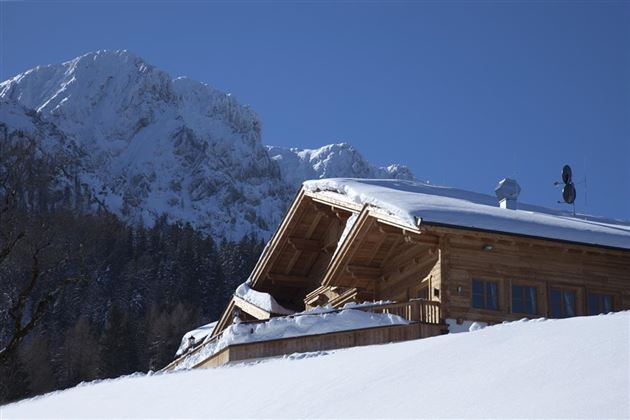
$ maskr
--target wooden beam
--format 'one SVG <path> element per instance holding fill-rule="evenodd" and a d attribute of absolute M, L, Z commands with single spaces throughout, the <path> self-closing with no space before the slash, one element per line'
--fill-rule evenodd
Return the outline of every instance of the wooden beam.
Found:
<path fill-rule="evenodd" d="M 434 257 L 420 261 L 412 266 L 408 266 L 401 270 L 395 270 L 385 276 L 386 280 L 384 284 L 385 289 L 390 288 L 394 288 L 397 284 L 397 283 L 414 276 L 421 276 L 419 275 L 429 272 L 437 264 L 438 260 L 437 256 L 432 256 Z"/>
<path fill-rule="evenodd" d="M 317 212 L 306 233 L 306 239 L 310 239 L 320 222 L 323 217 L 324 213 L 323 211 L 317 211 Z"/>
<path fill-rule="evenodd" d="M 373 292 L 376 290 L 376 286 L 379 282 L 379 278 L 365 277 L 361 276 L 361 277 L 346 275 L 339 275 L 335 280 L 335 284 L 345 288 L 356 288 L 364 291 Z"/>
<path fill-rule="evenodd" d="M 288 263 L 284 269 L 284 273 L 288 275 L 292 270 L 295 264 L 301 255 L 303 251 L 296 249 L 294 249 L 294 251 Z"/>
<path fill-rule="evenodd" d="M 389 261 L 391 257 L 398 254 L 400 250 L 400 248 L 405 248 L 409 245 L 405 243 L 403 237 L 399 236 L 397 240 L 393 242 L 384 259 L 382 260 L 385 262 Z"/>
<path fill-rule="evenodd" d="M 339 294 L 336 298 L 329 300 L 329 304 L 335 308 L 337 308 L 349 302 L 355 298 L 357 294 L 357 288 L 351 288 Z"/>
<path fill-rule="evenodd" d="M 340 194 L 333 193 L 325 191 L 323 192 L 311 192 L 305 191 L 305 195 L 309 196 L 313 201 L 329 207 L 334 212 L 338 209 L 351 213 L 360 211 L 362 207 L 361 205 L 350 200 L 346 197 Z"/>
<path fill-rule="evenodd" d="M 380 267 L 375 267 L 355 265 L 348 264 L 346 267 L 346 271 L 354 277 L 360 277 L 377 279 L 382 275 L 382 271 Z"/>
<path fill-rule="evenodd" d="M 428 252 L 430 248 L 426 245 L 414 244 L 416 245 L 409 246 L 407 249 L 393 257 L 388 260 L 387 259 L 382 267 L 382 271 L 384 275 L 387 275 L 394 271 L 399 269 L 400 267 L 409 263 L 415 258 L 420 256 L 424 252 Z"/>
<path fill-rule="evenodd" d="M 284 287 L 301 288 L 300 289 L 307 287 L 307 278 L 299 276 L 292 275 L 288 275 L 283 273 L 268 273 L 267 277 L 273 285 Z"/>
<path fill-rule="evenodd" d="M 344 267 L 350 260 L 358 248 L 364 237 L 369 231 L 375 221 L 369 214 L 369 210 L 366 204 L 359 214 L 357 219 L 331 261 L 322 279 L 322 285 L 333 285 L 334 278 L 342 273 Z"/>
<path fill-rule="evenodd" d="M 216 325 L 211 334 L 211 337 L 215 337 L 219 334 L 232 323 L 233 317 L 232 313 L 234 306 L 234 297 L 229 302 L 227 306 Z"/>
<path fill-rule="evenodd" d="M 556 250 L 566 248 L 580 252 L 590 252 L 605 255 L 615 255 L 625 257 L 630 256 L 630 250 L 620 249 L 622 248 L 609 247 L 592 244 L 580 243 L 526 235 L 503 232 L 487 231 L 482 231 L 471 228 L 452 226 L 445 226 L 429 224 L 423 224 L 423 231 L 440 233 L 449 236 L 469 236 L 486 240 L 491 238 L 496 241 L 506 240 L 507 241 L 513 241 L 519 244 L 525 245 L 542 249 Z"/>
<path fill-rule="evenodd" d="M 287 240 L 290 245 L 297 251 L 314 252 L 321 252 L 323 248 L 323 245 L 321 241 L 296 237 L 289 237 Z"/>
<path fill-rule="evenodd" d="M 361 205 L 351 200 L 346 196 L 341 194 L 329 191 L 317 191 L 313 192 L 309 191 L 305 191 L 305 194 L 310 197 L 315 201 L 338 209 L 342 209 L 346 211 L 355 212 L 360 211 Z M 392 215 L 381 209 L 375 207 L 371 209 L 371 216 L 375 218 L 379 223 L 410 232 L 420 233 L 420 229 L 416 226 L 411 225 L 401 222 L 399 217 Z"/>
<path fill-rule="evenodd" d="M 234 298 L 234 306 L 239 308 L 246 313 L 257 319 L 262 320 L 269 319 L 271 316 L 271 314 L 265 310 L 251 303 L 246 301 L 240 297 L 235 295 Z"/>
<path fill-rule="evenodd" d="M 374 247 L 367 260 L 367 264 L 373 263 L 372 262 L 380 250 L 381 247 L 390 236 L 390 234 L 384 234 L 382 233 L 374 243 Z M 379 232 L 382 228 L 382 225 L 378 224 L 377 225 L 379 228 Z"/>
<path fill-rule="evenodd" d="M 306 303 L 310 302 L 316 299 L 321 295 L 325 293 L 330 288 L 322 286 L 319 286 L 319 287 L 315 289 L 309 293 L 305 296 L 304 301 Z"/>
<path fill-rule="evenodd" d="M 351 281 L 349 282 L 344 282 L 344 287 L 354 287 L 366 289 L 370 289 L 370 290 L 374 289 L 375 283 L 380 279 L 375 277 L 363 276 L 355 276 L 350 277 Z"/>
<path fill-rule="evenodd" d="M 251 274 L 252 282 L 251 286 L 254 287 L 266 278 L 265 273 L 268 272 L 275 261 L 279 256 L 283 245 L 289 232 L 293 230 L 294 226 L 302 215 L 307 204 L 312 202 L 311 198 L 305 195 L 303 186 L 297 194 L 293 202 L 289 208 L 281 224 L 268 243 L 261 257 L 256 264 Z"/>

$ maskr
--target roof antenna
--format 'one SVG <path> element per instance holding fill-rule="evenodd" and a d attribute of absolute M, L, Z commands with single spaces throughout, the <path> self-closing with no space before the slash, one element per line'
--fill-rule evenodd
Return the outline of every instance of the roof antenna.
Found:
<path fill-rule="evenodd" d="M 564 185 L 562 191 L 562 195 L 563 201 L 557 201 L 560 203 L 572 204 L 573 208 L 573 216 L 576 217 L 575 206 L 576 190 L 572 178 L 572 168 L 567 164 L 563 166 L 561 174 L 562 183 L 558 181 L 554 182 L 554 186 Z"/>
<path fill-rule="evenodd" d="M 584 155 L 583 159 L 584 159 L 583 163 L 584 171 L 584 178 L 583 182 L 584 186 L 584 191 L 585 207 L 588 208 L 587 186 L 587 173 L 586 158 Z"/>

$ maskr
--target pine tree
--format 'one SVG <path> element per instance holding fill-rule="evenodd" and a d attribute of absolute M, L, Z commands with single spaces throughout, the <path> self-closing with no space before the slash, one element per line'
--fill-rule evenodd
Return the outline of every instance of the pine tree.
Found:
<path fill-rule="evenodd" d="M 124 313 L 115 303 L 110 310 L 100 339 L 100 343 L 101 377 L 115 377 L 134 372 L 137 366 L 137 360 L 135 336 L 131 326 L 128 314 Z"/>
<path fill-rule="evenodd" d="M 29 394 L 28 377 L 24 364 L 17 353 L 11 353 L 8 358 L 4 359 L 4 362 L 0 362 L 0 404 L 3 404 L 23 398 Z"/>
<path fill-rule="evenodd" d="M 62 372 L 60 372 L 62 386 L 72 386 L 82 381 L 88 381 L 98 378 L 100 364 L 98 347 L 98 343 L 87 320 L 82 316 L 66 334 L 64 340 L 62 350 L 62 362 L 61 364 Z"/>
<path fill-rule="evenodd" d="M 25 345 L 20 354 L 22 360 L 28 374 L 28 378 L 29 388 L 33 395 L 37 395 L 52 391 L 56 388 L 55 370 L 51 359 L 50 342 L 47 337 L 41 333 L 36 335 Z"/>

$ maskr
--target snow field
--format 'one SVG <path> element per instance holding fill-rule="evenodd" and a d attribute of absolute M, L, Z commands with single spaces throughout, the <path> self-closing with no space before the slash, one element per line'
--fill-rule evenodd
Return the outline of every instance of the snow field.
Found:
<path fill-rule="evenodd" d="M 607 315 L 556 320 L 521 321 L 494 326 L 471 332 L 393 344 L 342 350 L 320 354 L 294 355 L 264 362 L 160 375 L 128 377 L 88 384 L 0 408 L 2 418 L 126 418 L 131 417 L 174 418 L 190 417 L 221 418 L 242 417 L 271 418 L 383 418 L 446 418 L 630 418 L 630 311 Z"/>

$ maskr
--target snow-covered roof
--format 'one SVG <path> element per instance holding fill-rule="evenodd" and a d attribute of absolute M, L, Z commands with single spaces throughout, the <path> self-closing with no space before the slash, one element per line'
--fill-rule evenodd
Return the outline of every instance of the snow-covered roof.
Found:
<path fill-rule="evenodd" d="M 285 308 L 276 301 L 275 298 L 268 293 L 257 291 L 253 289 L 249 286 L 249 280 L 236 287 L 235 295 L 249 303 L 271 314 L 290 315 L 295 312 Z"/>
<path fill-rule="evenodd" d="M 186 351 L 205 340 L 206 337 L 211 334 L 215 327 L 218 321 L 214 321 L 212 322 L 185 333 L 181 340 L 180 345 L 176 353 L 176 356 L 179 356 L 185 353 Z"/>
<path fill-rule="evenodd" d="M 307 192 L 326 191 L 341 194 L 340 198 L 362 205 L 366 204 L 381 209 L 398 219 L 401 223 L 416 227 L 418 219 L 423 223 L 460 227 L 515 234 L 626 249 L 630 249 L 630 222 L 583 215 L 574 216 L 566 212 L 526 204 L 519 202 L 516 210 L 499 208 L 496 197 L 489 195 L 447 187 L 438 186 L 416 181 L 341 178 L 306 181 L 303 185 Z"/>

